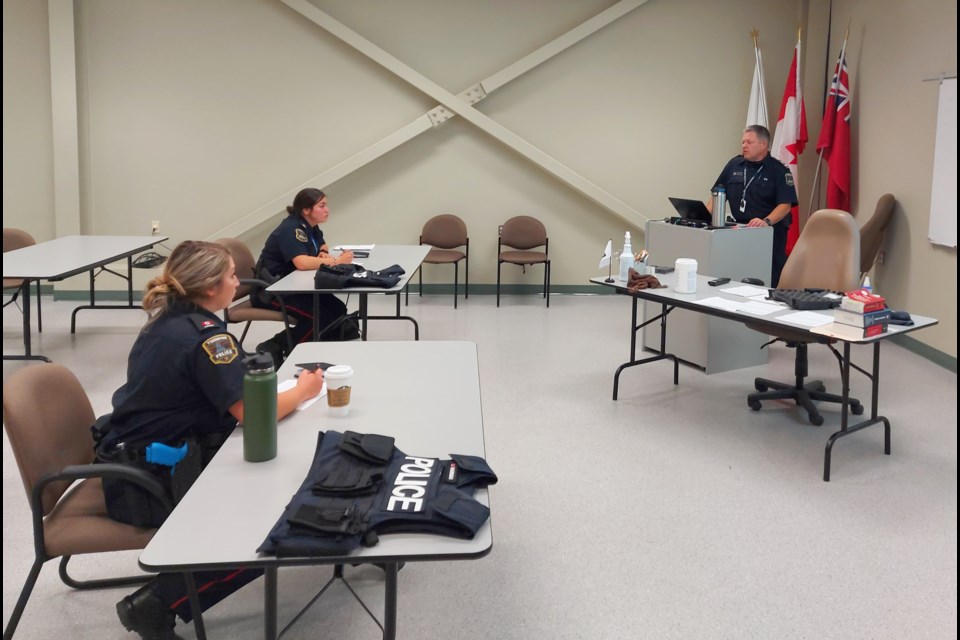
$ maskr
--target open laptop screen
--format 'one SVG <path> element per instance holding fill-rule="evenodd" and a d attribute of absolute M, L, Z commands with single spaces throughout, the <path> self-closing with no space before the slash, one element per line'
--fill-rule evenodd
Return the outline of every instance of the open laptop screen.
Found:
<path fill-rule="evenodd" d="M 669 200 L 679 214 L 681 218 L 700 221 L 710 225 L 712 221 L 711 213 L 707 209 L 704 203 L 699 200 L 688 199 L 669 197 Z"/>

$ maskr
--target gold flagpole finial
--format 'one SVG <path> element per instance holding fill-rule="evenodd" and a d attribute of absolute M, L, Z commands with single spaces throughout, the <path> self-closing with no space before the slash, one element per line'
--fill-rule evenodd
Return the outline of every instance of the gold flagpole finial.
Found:
<path fill-rule="evenodd" d="M 802 25 L 798 26 L 798 42 L 801 42 L 802 30 Z"/>
<path fill-rule="evenodd" d="M 756 47 L 758 43 L 758 40 L 759 32 L 754 26 L 754 28 L 750 33 L 752 39 Z"/>

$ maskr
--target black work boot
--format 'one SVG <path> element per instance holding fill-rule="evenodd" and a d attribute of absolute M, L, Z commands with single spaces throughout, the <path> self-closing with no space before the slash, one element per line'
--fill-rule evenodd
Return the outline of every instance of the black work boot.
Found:
<path fill-rule="evenodd" d="M 264 342 L 257 345 L 256 350 L 258 352 L 269 354 L 273 358 L 275 370 L 278 370 L 286 358 L 286 350 L 284 346 L 286 341 L 285 335 L 281 333 Z"/>
<path fill-rule="evenodd" d="M 144 640 L 183 640 L 174 631 L 176 617 L 172 610 L 159 599 L 152 591 L 151 585 L 147 585 L 133 594 L 122 599 L 116 606 L 119 619 L 125 628 L 138 634 Z"/>

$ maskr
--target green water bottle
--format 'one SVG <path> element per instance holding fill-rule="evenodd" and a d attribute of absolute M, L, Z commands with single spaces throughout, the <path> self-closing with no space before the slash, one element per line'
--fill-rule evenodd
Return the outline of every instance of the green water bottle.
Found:
<path fill-rule="evenodd" d="M 273 364 L 273 358 L 268 354 L 258 353 L 244 359 L 244 363 L 247 368 L 243 383 L 243 423 L 244 459 L 249 462 L 260 462 L 274 459 L 277 454 L 277 377 Z"/>

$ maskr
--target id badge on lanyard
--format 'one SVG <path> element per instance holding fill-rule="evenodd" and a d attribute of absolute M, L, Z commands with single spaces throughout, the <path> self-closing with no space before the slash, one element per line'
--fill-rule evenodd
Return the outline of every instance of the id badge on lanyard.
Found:
<path fill-rule="evenodd" d="M 748 189 L 751 185 L 754 180 L 759 176 L 762 171 L 762 165 L 750 180 L 749 182 L 746 182 L 743 193 L 741 198 L 739 210 L 742 213 L 744 213 L 746 208 L 746 194 Z M 744 180 L 746 180 L 746 174 L 747 172 L 746 167 L 744 167 Z"/>

